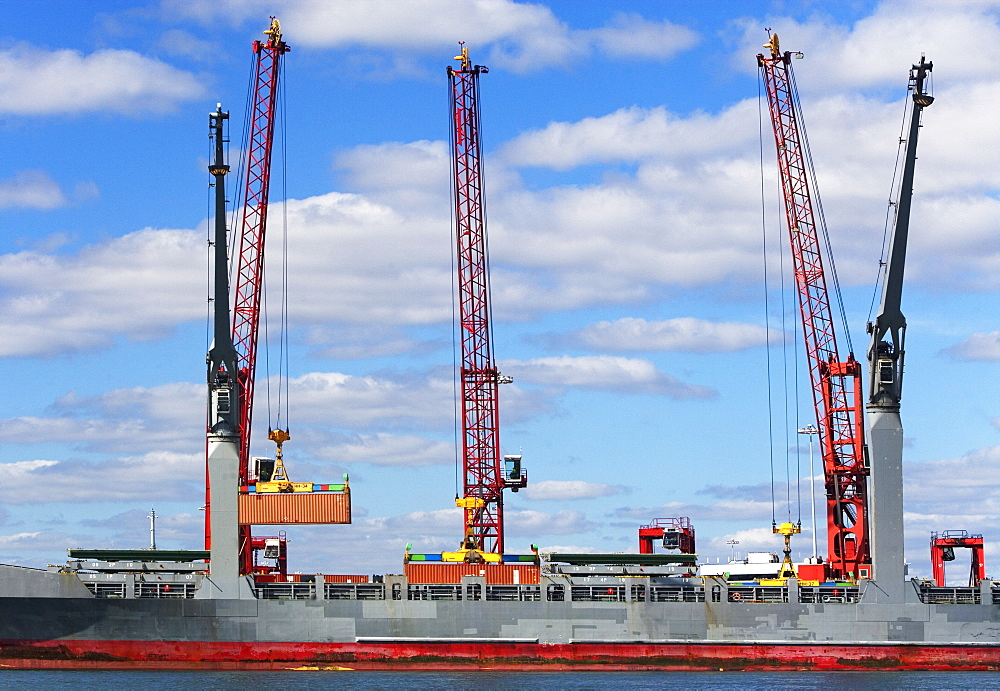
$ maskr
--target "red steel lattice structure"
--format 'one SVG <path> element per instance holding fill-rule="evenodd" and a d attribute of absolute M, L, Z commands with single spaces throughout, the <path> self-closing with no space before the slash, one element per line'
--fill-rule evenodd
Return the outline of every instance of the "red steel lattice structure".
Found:
<path fill-rule="evenodd" d="M 478 95 L 479 75 L 488 71 L 487 67 L 469 64 L 467 49 L 463 46 L 460 69 L 448 68 L 453 119 L 452 133 L 460 331 L 462 358 L 460 374 L 463 435 L 464 500 L 467 548 L 496 553 L 503 552 L 503 477 L 501 465 L 499 439 L 498 388 L 500 377 L 493 358 L 490 328 L 488 261 L 482 181 Z"/>
<path fill-rule="evenodd" d="M 236 264 L 233 318 L 233 341 L 237 351 L 241 392 L 239 428 L 241 442 L 240 453 L 240 484 L 247 483 L 254 386 L 263 274 L 264 250 L 272 151 L 281 56 L 290 49 L 282 40 L 278 21 L 272 17 L 271 27 L 265 32 L 269 37 L 266 42 L 254 41 L 252 45 L 256 60 L 252 92 L 252 100 L 244 193 L 244 205 Z"/>
<path fill-rule="evenodd" d="M 764 80 L 773 127 L 809 368 L 824 470 L 827 502 L 828 563 L 833 575 L 841 577 L 867 577 L 870 573 L 867 498 L 867 471 L 864 461 L 864 435 L 860 363 L 850 354 L 845 362 L 839 358 L 810 190 L 807 144 L 800 129 L 790 52 L 780 53 L 776 33 L 765 47 L 770 48 L 770 54 L 757 56 Z"/>

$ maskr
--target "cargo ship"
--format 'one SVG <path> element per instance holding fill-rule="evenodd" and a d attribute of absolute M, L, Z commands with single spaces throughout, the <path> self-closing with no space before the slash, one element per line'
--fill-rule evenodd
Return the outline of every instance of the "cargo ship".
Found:
<path fill-rule="evenodd" d="M 873 579 L 805 585 L 795 578 L 778 585 L 730 581 L 720 576 L 691 576 L 687 564 L 652 564 L 633 555 L 540 555 L 540 563 L 447 566 L 428 584 L 428 574 L 365 576 L 298 576 L 291 582 L 254 582 L 246 576 L 239 596 L 221 590 L 203 561 L 151 561 L 199 557 L 198 555 L 113 555 L 114 561 L 79 560 L 45 570 L 0 565 L 0 666 L 22 668 L 133 669 L 385 669 L 418 670 L 466 669 L 803 670 L 1000 670 L 1000 584 L 985 579 L 973 587 L 941 587 L 915 580 L 904 583 L 901 602 L 888 601 L 883 584 Z"/>
<path fill-rule="evenodd" d="M 340 484 L 292 483 L 281 458 L 288 431 L 271 430 L 278 449 L 274 459 L 248 459 L 249 402 L 252 396 L 252 351 L 247 365 L 242 309 L 259 287 L 259 265 L 238 288 L 232 320 L 227 299 L 215 299 L 214 339 L 208 358 L 206 545 L 203 550 L 143 550 L 70 550 L 68 563 L 40 569 L 0 564 L 0 668 L 349 670 L 353 669 L 632 670 L 1000 670 L 1000 583 L 984 577 L 981 536 L 947 533 L 934 539 L 935 581 L 906 579 L 902 550 L 901 428 L 898 423 L 898 382 L 902 372 L 902 347 L 896 344 L 900 259 L 893 255 L 868 363 L 874 374 L 867 399 L 871 450 L 864 445 L 860 428 L 860 366 L 817 348 L 822 399 L 816 406 L 827 476 L 830 557 L 792 564 L 789 541 L 801 528 L 788 522 L 772 529 L 785 540 L 784 558 L 749 558 L 738 567 L 698 565 L 693 526 L 687 518 L 657 520 L 639 529 L 640 550 L 634 554 L 504 553 L 500 491 L 524 487 L 528 478 L 518 456 L 499 459 L 496 453 L 495 385 L 503 381 L 489 357 L 475 366 L 488 343 L 470 343 L 462 377 L 478 407 L 465 405 L 466 457 L 482 451 L 457 505 L 465 510 L 465 536 L 458 551 L 436 554 L 405 553 L 402 575 L 288 574 L 285 538 L 253 536 L 252 525 L 350 523 L 351 488 L 346 477 Z M 463 47 L 461 68 L 449 71 L 456 111 L 455 164 L 458 221 L 474 223 L 482 208 L 478 185 L 478 108 L 475 97 L 480 66 L 472 66 Z M 774 105 L 779 158 L 796 153 L 793 103 L 783 71 L 791 59 L 772 36 L 769 53 L 759 57 Z M 228 116 L 220 106 L 209 118 L 217 155 L 209 167 L 216 191 L 215 295 L 229 294 L 222 125 Z M 254 49 L 264 62 L 257 89 L 273 95 L 279 57 L 285 50 L 276 21 Z M 932 99 L 922 89 L 929 66 L 923 59 L 910 74 L 914 105 L 906 161 L 911 174 L 920 112 Z M 965 587 L 946 587 L 942 563 L 964 546 L 973 549 L 974 579 Z M 266 208 L 266 170 L 247 173 L 254 212 L 247 224 L 258 231 Z M 893 248 L 904 246 L 909 191 L 900 201 Z M 270 116 L 267 108 L 255 112 L 252 129 L 266 146 Z M 836 379 L 854 377 L 853 397 L 832 398 Z M 807 217 L 788 217 L 794 244 L 807 234 Z M 470 287 L 472 310 L 488 313 L 484 294 Z M 259 245 L 233 254 L 253 264 L 262 255 Z M 787 198 L 798 212 L 809 206 L 800 189 Z M 794 181 L 796 159 L 782 159 L 783 171 Z M 460 257 L 484 259 L 480 250 L 459 247 Z M 484 240 L 472 225 L 456 235 Z M 470 284 L 483 277 L 472 267 Z"/>

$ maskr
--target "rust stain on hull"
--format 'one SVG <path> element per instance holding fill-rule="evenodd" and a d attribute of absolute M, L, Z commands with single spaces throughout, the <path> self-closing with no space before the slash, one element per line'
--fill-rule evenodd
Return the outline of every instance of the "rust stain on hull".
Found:
<path fill-rule="evenodd" d="M 449 670 L 472 669 L 513 670 L 673 670 L 696 671 L 740 670 L 764 671 L 821 670 L 849 670 L 1000 671 L 1000 646 L 950 646 L 723 644 L 637 644 L 413 643 L 291 643 L 269 642 L 262 646 L 238 642 L 168 641 L 62 641 L 0 641 L 0 665 L 12 668 L 55 669 L 171 669 L 345 671 L 356 670 Z"/>

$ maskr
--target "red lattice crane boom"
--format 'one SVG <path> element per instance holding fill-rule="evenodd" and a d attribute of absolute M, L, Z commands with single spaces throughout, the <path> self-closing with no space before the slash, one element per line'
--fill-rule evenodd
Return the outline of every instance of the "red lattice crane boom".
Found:
<path fill-rule="evenodd" d="M 233 319 L 233 342 L 237 352 L 238 375 L 240 380 L 239 420 L 240 448 L 239 485 L 246 485 L 249 479 L 250 449 L 257 348 L 264 273 L 264 251 L 272 154 L 281 57 L 290 49 L 283 41 L 278 20 L 271 16 L 271 26 L 264 31 L 267 41 L 253 41 L 252 48 L 256 58 L 252 86 L 243 210 L 236 261 Z M 253 557 L 251 526 L 240 525 L 240 560 L 242 573 L 252 572 Z"/>
<path fill-rule="evenodd" d="M 776 33 L 765 46 L 771 52 L 757 55 L 764 81 L 774 132 L 783 195 L 816 415 L 824 470 L 827 505 L 828 564 L 835 577 L 869 577 L 871 563 L 868 529 L 867 472 L 864 461 L 864 430 L 860 363 L 850 354 L 845 362 L 839 357 L 815 219 L 809 175 L 807 146 L 797 110 L 797 96 L 790 64 L 792 53 L 780 51 Z"/>
<path fill-rule="evenodd" d="M 282 40 L 279 22 L 273 16 L 270 28 L 264 32 L 269 37 L 266 42 L 254 41 L 252 45 L 256 58 L 253 82 L 243 210 L 236 263 L 233 317 L 233 341 L 237 351 L 241 392 L 239 424 L 240 438 L 241 484 L 247 483 L 257 348 L 263 275 L 264 249 L 272 153 L 281 56 L 290 49 Z"/>
<path fill-rule="evenodd" d="M 470 64 L 467 49 L 463 44 L 460 69 L 448 66 L 453 122 L 452 137 L 461 351 L 462 454 L 464 477 L 464 494 L 456 502 L 465 512 L 465 549 L 502 554 L 504 547 L 502 490 L 507 486 L 516 489 L 526 485 L 526 476 L 519 467 L 507 478 L 500 457 L 499 435 L 498 384 L 510 381 L 498 373 L 493 356 L 490 323 L 488 261 L 482 181 L 478 93 L 479 75 L 488 72 L 487 67 Z"/>

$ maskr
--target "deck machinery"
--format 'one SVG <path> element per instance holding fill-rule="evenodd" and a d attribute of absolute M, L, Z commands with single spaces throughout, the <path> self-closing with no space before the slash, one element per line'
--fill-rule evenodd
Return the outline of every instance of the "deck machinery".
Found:
<path fill-rule="evenodd" d="M 947 530 L 942 533 L 932 532 L 930 540 L 930 548 L 934 582 L 937 587 L 946 587 L 946 563 L 956 560 L 955 549 L 969 549 L 971 557 L 968 585 L 974 586 L 986 578 L 984 551 L 984 539 L 982 534 L 971 534 L 964 530 Z"/>

